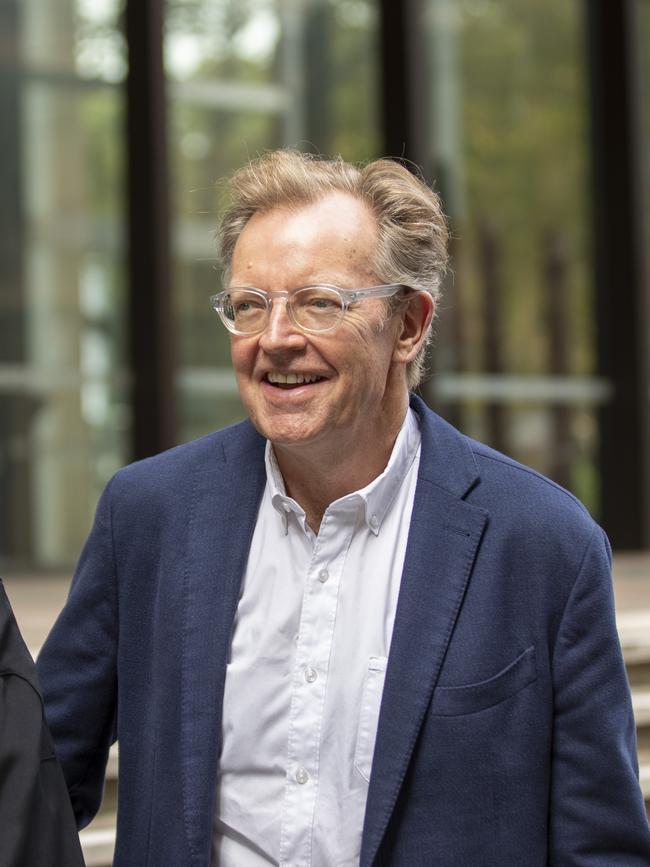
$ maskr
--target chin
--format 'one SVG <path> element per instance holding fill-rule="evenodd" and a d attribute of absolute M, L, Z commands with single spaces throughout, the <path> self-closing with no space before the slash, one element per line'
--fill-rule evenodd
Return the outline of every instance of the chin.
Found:
<path fill-rule="evenodd" d="M 260 426 L 256 425 L 259 432 L 273 444 L 282 447 L 304 444 L 311 442 L 318 438 L 318 431 L 304 426 L 288 424 L 266 424 L 262 423 Z"/>
<path fill-rule="evenodd" d="M 307 432 L 273 428 L 267 429 L 263 434 L 274 445 L 285 447 L 307 443 L 313 440 L 314 437 Z"/>

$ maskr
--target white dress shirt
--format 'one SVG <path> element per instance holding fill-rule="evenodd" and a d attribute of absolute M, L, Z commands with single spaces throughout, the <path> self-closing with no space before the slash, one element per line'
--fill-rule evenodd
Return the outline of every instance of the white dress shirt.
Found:
<path fill-rule="evenodd" d="M 267 480 L 254 533 L 236 615 L 223 701 L 223 743 L 219 766 L 212 862 L 219 867 L 351 867 L 359 862 L 362 830 L 380 705 L 414 497 L 420 449 L 418 417 L 409 409 L 385 471 L 365 488 L 337 500 L 326 509 L 317 537 L 307 525 L 303 509 L 286 492 L 270 443 L 266 450 Z"/>

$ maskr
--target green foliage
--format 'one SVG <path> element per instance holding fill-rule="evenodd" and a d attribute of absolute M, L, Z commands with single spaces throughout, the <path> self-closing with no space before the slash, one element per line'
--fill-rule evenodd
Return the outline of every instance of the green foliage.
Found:
<path fill-rule="evenodd" d="M 462 91 L 462 165 L 469 208 L 458 229 L 465 293 L 473 310 L 474 333 L 480 330 L 480 304 L 483 278 L 476 253 L 481 222 L 489 221 L 500 239 L 501 259 L 500 315 L 504 322 L 504 363 L 511 372 L 545 372 L 547 368 L 547 335 L 543 326 L 547 290 L 541 277 L 544 236 L 551 230 L 560 235 L 567 251 L 568 278 L 564 314 L 571 337 L 570 372 L 587 373 L 593 368 L 593 341 L 589 313 L 593 301 L 588 259 L 589 218 L 586 83 L 581 11 L 579 5 L 559 0 L 541 3 L 536 0 L 505 0 L 486 2 L 463 0 L 458 4 Z"/>

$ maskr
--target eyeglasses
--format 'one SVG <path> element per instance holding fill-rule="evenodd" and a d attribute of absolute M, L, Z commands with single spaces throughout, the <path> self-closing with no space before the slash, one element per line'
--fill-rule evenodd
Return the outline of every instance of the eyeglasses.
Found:
<path fill-rule="evenodd" d="M 267 327 L 274 301 L 280 298 L 285 300 L 287 312 L 292 323 L 304 332 L 317 333 L 332 331 L 340 325 L 350 304 L 368 298 L 390 298 L 402 290 L 409 291 L 411 287 L 401 284 L 390 284 L 358 289 L 343 289 L 330 285 L 307 286 L 291 291 L 281 291 L 270 293 L 255 288 L 243 287 L 232 287 L 211 297 L 210 302 L 212 307 L 219 315 L 226 328 L 232 333 L 238 335 L 251 335 L 260 333 Z"/>

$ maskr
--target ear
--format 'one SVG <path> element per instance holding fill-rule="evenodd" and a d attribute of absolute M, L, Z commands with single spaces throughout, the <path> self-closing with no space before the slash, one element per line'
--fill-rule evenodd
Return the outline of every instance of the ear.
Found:
<path fill-rule="evenodd" d="M 414 359 L 426 338 L 435 310 L 435 303 L 429 292 L 421 291 L 416 293 L 412 293 L 405 302 L 403 309 L 397 313 L 400 318 L 392 360 L 406 364 Z"/>

